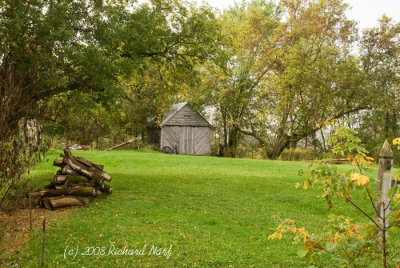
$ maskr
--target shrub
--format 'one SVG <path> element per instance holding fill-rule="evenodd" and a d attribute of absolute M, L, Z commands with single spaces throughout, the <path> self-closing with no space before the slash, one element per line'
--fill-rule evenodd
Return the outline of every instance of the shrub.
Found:
<path fill-rule="evenodd" d="M 336 197 L 350 204 L 362 214 L 367 219 L 369 223 L 352 223 L 350 219 L 344 216 L 332 216 L 324 234 L 309 234 L 304 228 L 296 226 L 295 222 L 289 219 L 279 219 L 279 224 L 269 239 L 281 239 L 284 233 L 292 233 L 295 242 L 302 241 L 304 246 L 298 251 L 298 255 L 307 259 L 310 264 L 319 266 L 332 265 L 361 267 L 365 266 L 374 267 L 388 267 L 390 263 L 397 263 L 398 249 L 389 247 L 388 240 L 388 232 L 400 228 L 400 185 L 394 186 L 386 193 L 389 199 L 385 204 L 384 198 L 377 204 L 373 203 L 375 199 L 370 190 L 370 178 L 364 175 L 372 158 L 368 157 L 365 148 L 360 145 L 360 139 L 356 137 L 357 131 L 339 126 L 329 140 L 330 145 L 334 146 L 332 151 L 352 161 L 356 168 L 342 172 L 335 166 L 324 163 L 311 163 L 306 171 L 308 178 L 301 183 L 297 183 L 297 188 L 301 185 L 306 189 L 316 184 L 323 184 L 323 190 L 322 194 L 330 209 L 332 205 L 332 199 Z M 358 205 L 352 198 L 353 191 L 360 191 L 371 206 L 371 212 Z M 393 144 L 400 144 L 400 139 L 396 139 Z M 389 146 L 386 141 L 385 148 Z M 375 214 L 375 218 L 369 216 Z M 301 175 L 305 171 L 300 171 Z"/>

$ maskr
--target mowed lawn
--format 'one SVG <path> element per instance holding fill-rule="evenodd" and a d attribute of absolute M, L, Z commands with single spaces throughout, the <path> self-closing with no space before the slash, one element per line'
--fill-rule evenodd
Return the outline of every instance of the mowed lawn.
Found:
<path fill-rule="evenodd" d="M 299 227 L 303 226 L 311 232 L 322 232 L 330 214 L 344 214 L 359 220 L 363 218 L 360 214 L 341 200 L 336 201 L 331 211 L 321 197 L 322 189 L 316 188 L 307 190 L 295 188 L 295 184 L 303 180 L 298 174 L 298 170 L 306 167 L 306 163 L 173 155 L 132 151 L 73 151 L 73 155 L 80 155 L 96 163 L 105 165 L 105 169 L 113 178 L 111 184 L 114 189 L 113 194 L 106 199 L 94 199 L 89 206 L 71 210 L 70 214 L 50 223 L 47 227 L 45 258 L 48 266 L 67 267 L 197 267 L 252 267 L 263 267 L 278 266 L 293 267 L 306 265 L 296 254 L 301 245 L 293 245 L 290 237 L 279 240 L 269 241 L 268 237 L 277 223 L 271 217 L 275 215 L 294 219 Z M 41 234 L 39 228 L 31 232 L 31 240 L 27 248 L 15 258 L 21 267 L 36 266 L 40 260 Z M 30 175 L 43 187 L 54 175 L 58 168 L 52 166 L 52 160 L 61 152 L 51 151 Z M 145 255 L 117 255 L 113 249 L 124 249 L 125 245 L 130 250 L 145 248 Z M 159 256 L 150 251 L 153 246 L 168 251 L 171 247 L 171 257 Z M 366 206 L 366 201 L 356 197 L 354 198 Z"/>

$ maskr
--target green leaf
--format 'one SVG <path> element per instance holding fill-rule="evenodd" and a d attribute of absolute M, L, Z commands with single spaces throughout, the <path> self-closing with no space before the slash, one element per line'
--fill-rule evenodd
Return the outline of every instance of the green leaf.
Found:
<path fill-rule="evenodd" d="M 297 251 L 297 255 L 301 258 L 302 258 L 306 257 L 309 252 L 309 251 L 305 249 L 301 249 Z"/>
<path fill-rule="evenodd" d="M 325 247 L 327 251 L 331 252 L 334 251 L 337 245 L 336 243 L 329 242 L 325 245 L 327 246 Z"/>

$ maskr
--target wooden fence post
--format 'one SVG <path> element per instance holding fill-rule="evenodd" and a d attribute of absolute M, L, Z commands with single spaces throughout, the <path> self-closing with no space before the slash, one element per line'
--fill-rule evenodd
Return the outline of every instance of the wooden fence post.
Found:
<path fill-rule="evenodd" d="M 40 261 L 41 266 L 44 266 L 45 250 L 45 240 L 46 224 L 46 218 L 44 218 L 43 221 L 42 239 L 41 256 L 41 263 Z"/>
<path fill-rule="evenodd" d="M 381 150 L 380 155 L 378 173 L 378 185 L 377 194 L 376 211 L 380 214 L 376 215 L 381 221 L 381 223 L 385 225 L 383 227 L 386 229 L 388 225 L 386 220 L 382 218 L 386 217 L 389 213 L 389 206 L 388 208 L 389 199 L 387 193 L 390 188 L 391 188 L 393 159 L 393 152 L 391 149 L 389 142 L 386 139 Z"/>
<path fill-rule="evenodd" d="M 376 211 L 377 217 L 380 221 L 381 225 L 381 235 L 383 268 L 389 267 L 387 265 L 387 251 L 386 244 L 387 242 L 388 218 L 390 210 L 389 206 L 389 202 L 388 191 L 391 187 L 392 181 L 393 151 L 391 150 L 390 145 L 387 139 L 386 139 L 380 153 L 378 173 L 378 185 L 377 194 Z"/>
<path fill-rule="evenodd" d="M 30 194 L 28 195 L 29 201 L 29 212 L 30 210 L 29 216 L 30 226 L 30 230 L 32 230 L 32 205 L 31 196 Z"/>

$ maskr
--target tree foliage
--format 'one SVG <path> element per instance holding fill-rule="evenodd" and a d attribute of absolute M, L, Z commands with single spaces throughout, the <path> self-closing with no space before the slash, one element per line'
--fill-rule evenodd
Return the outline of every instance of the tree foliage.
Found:
<path fill-rule="evenodd" d="M 393 22 L 390 18 L 383 16 L 379 21 L 378 26 L 364 31 L 360 44 L 360 56 L 363 68 L 364 78 L 367 82 L 365 84 L 368 89 L 375 97 L 371 103 L 372 108 L 353 120 L 354 125 L 360 133 L 363 141 L 368 147 L 369 151 L 378 151 L 382 140 L 386 138 L 393 139 L 399 135 L 399 119 L 400 115 L 399 104 L 399 91 L 400 79 L 399 75 L 400 67 L 400 25 Z"/>
<path fill-rule="evenodd" d="M 60 93 L 70 90 L 101 90 L 115 88 L 116 84 L 111 81 L 107 85 L 99 74 L 107 76 L 110 72 L 103 72 L 104 65 L 97 63 L 107 61 L 99 46 L 91 45 L 96 28 L 98 9 L 94 2 L 88 1 L 79 2 L 42 0 L 22 1 L 13 1 L 1 0 L 0 25 L 1 32 L 0 45 L 0 152 L 1 190 L 7 189 L 13 179 L 18 178 L 33 161 L 36 157 L 37 149 L 28 149 L 27 145 L 20 141 L 25 137 L 20 127 L 21 121 L 25 120 L 34 119 L 38 122 L 48 117 L 52 112 L 48 104 L 50 99 Z M 8 162 L 9 154 L 13 156 L 13 163 Z"/>
<path fill-rule="evenodd" d="M 219 22 L 223 38 L 216 57 L 201 69 L 203 86 L 202 91 L 207 93 L 201 96 L 208 96 L 209 100 L 202 100 L 208 104 L 216 107 L 219 127 L 222 133 L 224 146 L 234 153 L 238 144 L 241 128 L 251 126 L 252 116 L 249 116 L 249 112 L 255 109 L 260 91 L 260 86 L 269 70 L 262 55 L 273 35 L 273 30 L 279 21 L 280 13 L 280 8 L 271 2 L 261 1 L 254 1 L 239 4 L 222 14 Z"/>
<path fill-rule="evenodd" d="M 157 67 L 167 69 L 177 77 L 189 74 L 196 62 L 209 57 L 214 41 L 213 15 L 207 7 L 196 8 L 185 2 L 157 0 L 142 5 L 130 0 L 111 1 L 101 1 L 95 0 L 79 1 L 31 0 L 27 1 L 1 0 L 0 11 L 0 136 L 0 152 L 1 190 L 5 189 L 10 182 L 24 172 L 29 165 L 26 159 L 36 156 L 35 151 L 27 151 L 19 140 L 21 120 L 35 119 L 39 122 L 53 121 L 58 122 L 60 127 L 76 127 L 76 113 L 83 110 L 88 117 L 95 117 L 102 111 L 90 106 L 84 111 L 85 106 L 89 104 L 97 106 L 88 100 L 87 96 L 103 104 L 102 109 L 110 108 L 107 103 L 122 103 L 121 98 L 129 94 L 125 81 L 132 81 L 130 76 L 142 71 L 149 72 L 148 66 L 149 61 L 154 71 Z M 88 141 L 101 130 L 103 123 L 95 119 L 93 124 L 78 123 L 90 132 L 84 131 Z M 67 122 L 58 117 L 57 109 L 64 109 L 73 113 L 66 118 Z M 83 99 L 77 99 L 78 95 L 71 97 L 70 92 L 84 92 Z M 11 153 L 14 157 L 13 166 L 7 159 Z M 63 134 L 72 133 L 70 128 Z M 87 122 L 94 119 L 86 118 Z M 74 101 L 72 106 L 68 101 Z M 68 105 L 63 108 L 62 103 Z"/>
<path fill-rule="evenodd" d="M 234 152 L 238 143 L 247 135 L 258 141 L 268 157 L 274 159 L 278 157 L 284 149 L 296 146 L 299 141 L 312 137 L 315 142 L 317 133 L 323 133 L 330 121 L 354 118 L 354 125 L 367 125 L 371 130 L 372 124 L 371 117 L 382 121 L 374 126 L 381 129 L 378 133 L 384 133 L 386 121 L 392 133 L 397 132 L 397 104 L 396 100 L 398 93 L 398 27 L 389 19 L 383 16 L 379 27 L 365 31 L 360 39 L 355 22 L 346 18 L 346 11 L 349 6 L 342 1 L 283 0 L 277 5 L 271 2 L 259 1 L 244 2 L 224 12 L 219 19 L 224 38 L 214 60 L 203 67 L 203 97 L 208 96 L 208 104 L 216 107 L 217 128 L 225 146 Z M 380 114 L 389 114 L 386 120 L 378 119 Z M 391 102 L 390 109 L 384 108 Z M 200 98 L 200 102 L 207 103 L 207 101 Z"/>

